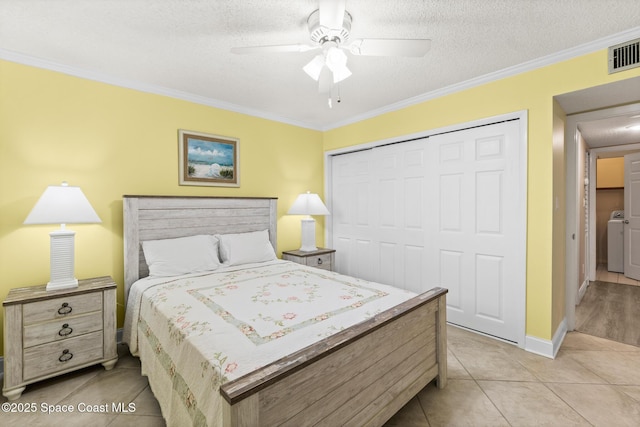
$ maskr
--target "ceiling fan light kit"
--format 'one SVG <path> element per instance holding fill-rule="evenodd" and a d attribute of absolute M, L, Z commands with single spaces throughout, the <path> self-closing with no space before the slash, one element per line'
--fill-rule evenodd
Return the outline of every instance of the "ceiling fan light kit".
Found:
<path fill-rule="evenodd" d="M 339 69 L 345 67 L 347 62 L 347 57 L 344 51 L 335 46 L 330 46 L 326 51 L 326 63 L 330 70 L 334 72 Z"/>
<path fill-rule="evenodd" d="M 352 75 L 351 71 L 347 68 L 347 57 L 345 53 L 342 49 L 338 48 L 336 42 L 327 42 L 323 48 L 323 53 L 318 55 L 302 68 L 310 77 L 316 81 L 319 81 L 322 72 L 325 66 L 331 71 L 333 78 L 333 83 L 337 83 L 347 78 Z"/>
<path fill-rule="evenodd" d="M 319 8 L 311 13 L 306 21 L 313 45 L 286 45 L 242 47 L 230 49 L 234 53 L 302 52 L 317 49 L 322 49 L 322 53 L 316 56 L 308 63 L 302 67 L 305 73 L 318 83 L 319 93 L 331 93 L 334 85 L 350 77 L 352 73 L 347 66 L 348 58 L 345 51 L 357 56 L 396 56 L 419 57 L 424 56 L 430 48 L 430 40 L 426 39 L 357 39 L 348 44 L 353 18 L 345 8 L 346 0 L 319 0 Z M 332 106 L 330 94 L 329 105 Z"/>
<path fill-rule="evenodd" d="M 322 54 L 316 56 L 307 64 L 302 68 L 313 80 L 318 81 L 323 67 L 324 67 L 325 62 L 324 58 Z"/>
<path fill-rule="evenodd" d="M 330 80 L 334 84 L 344 80 L 352 75 L 346 64 L 348 59 L 345 52 L 340 47 L 342 43 L 346 43 L 349 38 L 352 20 L 352 15 L 343 9 L 338 11 L 330 10 L 325 15 L 321 15 L 321 9 L 313 11 L 307 20 L 311 40 L 316 43 L 322 48 L 323 53 L 313 58 L 303 69 L 314 81 L 319 81 L 324 67 L 326 66 L 333 76 Z M 319 91 L 323 93 L 331 90 L 332 85 L 321 82 L 319 86 Z M 324 25 L 322 25 L 322 20 L 327 20 Z M 342 14 L 342 19 L 339 18 L 340 14 Z"/>

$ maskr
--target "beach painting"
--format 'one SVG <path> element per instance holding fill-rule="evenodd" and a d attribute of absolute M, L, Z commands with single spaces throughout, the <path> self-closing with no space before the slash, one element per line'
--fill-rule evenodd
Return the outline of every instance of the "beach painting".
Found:
<path fill-rule="evenodd" d="M 179 163 L 180 185 L 217 186 L 239 187 L 239 140 L 235 138 L 184 130 L 179 130 Z"/>

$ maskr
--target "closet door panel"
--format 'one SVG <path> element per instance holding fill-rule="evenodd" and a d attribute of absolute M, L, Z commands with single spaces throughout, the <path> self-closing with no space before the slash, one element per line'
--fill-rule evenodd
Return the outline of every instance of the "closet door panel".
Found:
<path fill-rule="evenodd" d="M 523 280 L 521 244 L 524 238 L 518 231 L 516 214 L 521 198 L 518 176 L 518 162 L 520 151 L 519 122 L 511 121 L 436 136 L 429 138 L 437 160 L 428 173 L 428 181 L 437 182 L 439 206 L 433 237 L 437 250 L 433 255 L 440 258 L 434 276 L 438 285 L 449 288 L 447 314 L 449 322 L 508 340 L 517 342 L 521 329 L 524 305 L 519 292 Z"/>

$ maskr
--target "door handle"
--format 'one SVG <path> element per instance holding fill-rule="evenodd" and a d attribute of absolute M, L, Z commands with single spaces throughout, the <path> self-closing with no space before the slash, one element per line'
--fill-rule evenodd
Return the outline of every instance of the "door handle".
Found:
<path fill-rule="evenodd" d="M 625 220 L 624 223 L 625 224 L 629 224 L 629 220 Z"/>

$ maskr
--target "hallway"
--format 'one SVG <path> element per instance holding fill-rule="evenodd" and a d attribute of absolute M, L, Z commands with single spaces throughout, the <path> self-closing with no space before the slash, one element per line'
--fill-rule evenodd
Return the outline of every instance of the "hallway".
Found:
<path fill-rule="evenodd" d="M 597 280 L 590 284 L 581 302 L 576 308 L 576 330 L 583 333 L 632 345 L 640 346 L 640 289 L 640 282 L 626 277 L 622 274 L 608 272 L 604 266 L 599 266 L 597 272 Z"/>

